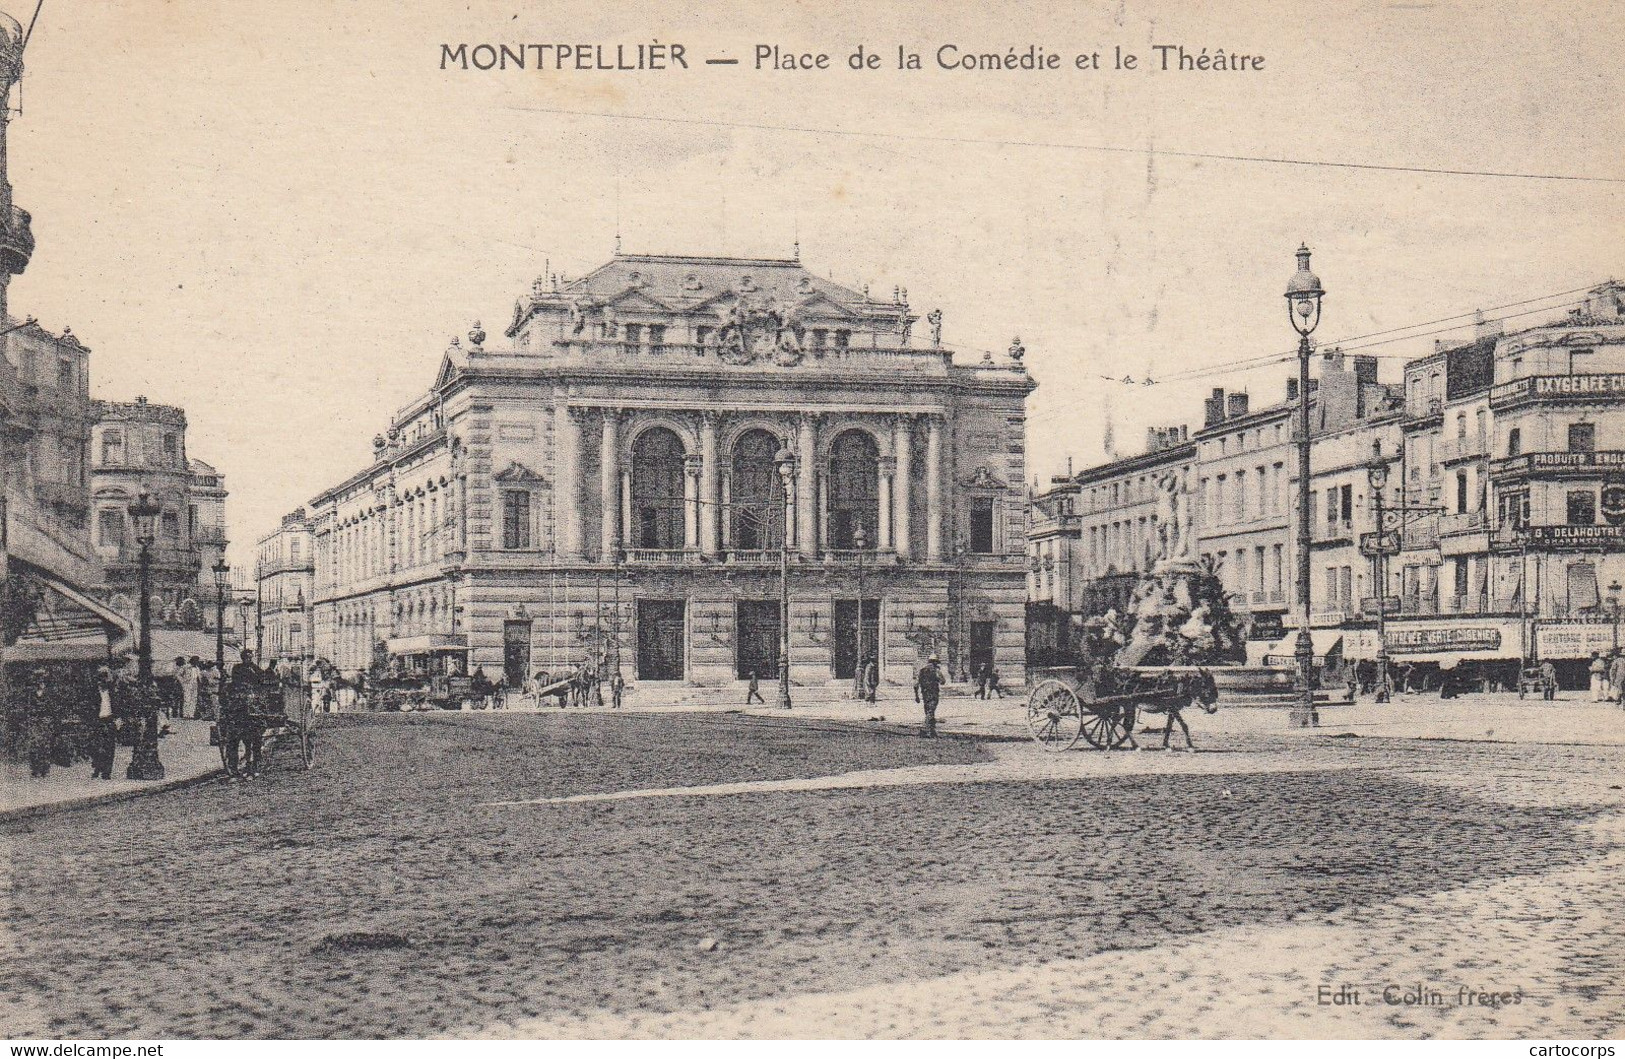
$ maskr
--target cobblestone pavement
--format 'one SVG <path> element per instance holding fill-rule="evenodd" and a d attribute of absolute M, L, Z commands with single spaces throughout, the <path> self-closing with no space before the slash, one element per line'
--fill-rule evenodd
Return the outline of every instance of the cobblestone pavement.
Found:
<path fill-rule="evenodd" d="M 13 973 L 0 1003 L 7 1035 L 85 1037 L 537 1035 L 1092 1036 L 1610 1036 L 1625 1022 L 1619 979 L 1625 940 L 1612 910 L 1625 877 L 1618 748 L 1213 734 L 1210 754 L 1043 754 L 1030 744 L 920 739 L 820 722 L 719 714 L 342 717 L 324 732 L 315 772 L 280 771 L 255 784 L 215 784 L 0 827 L 0 858 L 11 874 L 0 911 L 0 961 Z M 1519 993 L 1521 1002 L 1493 1009 L 1454 1005 L 1460 986 Z M 1386 983 L 1449 997 L 1451 1005 L 1385 1005 L 1379 994 Z M 1362 1006 L 1318 1005 L 1317 991 L 1348 984 L 1363 991 Z M 638 791 L 663 796 L 580 801 L 535 801 Z"/>

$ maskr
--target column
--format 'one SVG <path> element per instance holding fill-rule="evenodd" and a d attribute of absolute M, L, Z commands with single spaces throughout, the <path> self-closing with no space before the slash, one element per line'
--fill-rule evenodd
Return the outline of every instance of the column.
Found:
<path fill-rule="evenodd" d="M 701 470 L 701 456 L 692 453 L 684 457 L 684 500 L 685 528 L 684 549 L 692 552 L 698 548 L 698 537 L 699 521 L 697 515 L 699 486 L 698 482 Z"/>
<path fill-rule="evenodd" d="M 819 479 L 816 454 L 817 416 L 809 414 L 799 417 L 798 430 L 798 470 L 796 488 L 796 539 L 800 553 L 805 558 L 816 558 L 818 554 L 815 501 Z"/>
<path fill-rule="evenodd" d="M 717 413 L 709 412 L 702 413 L 700 433 L 701 463 L 698 516 L 700 525 L 699 544 L 702 554 L 708 557 L 716 557 L 718 553 L 719 482 L 720 471 L 717 447 Z"/>
<path fill-rule="evenodd" d="M 933 414 L 927 417 L 926 467 L 927 517 L 927 560 L 934 563 L 942 560 L 942 529 L 943 519 L 941 485 L 942 472 L 941 457 L 943 419 L 941 415 Z"/>
<path fill-rule="evenodd" d="M 554 415 L 555 440 L 554 521 L 555 551 L 566 559 L 579 559 L 582 554 L 582 533 L 579 516 L 579 425 L 566 400 L 561 397 L 555 404 Z"/>
<path fill-rule="evenodd" d="M 614 562 L 620 549 L 622 508 L 618 491 L 621 476 L 619 470 L 619 410 L 603 409 L 601 421 L 600 462 L 601 519 L 599 562 Z"/>
<path fill-rule="evenodd" d="M 621 473 L 620 508 L 621 526 L 621 539 L 627 547 L 633 547 L 638 537 L 634 532 L 632 516 L 632 475 L 630 469 L 623 469 Z"/>
<path fill-rule="evenodd" d="M 731 513 L 731 474 L 724 473 L 720 475 L 721 491 L 721 540 L 723 549 L 731 549 L 733 545 L 732 536 Z"/>
<path fill-rule="evenodd" d="M 819 547 L 821 553 L 825 554 L 829 553 L 828 522 L 828 478 L 826 474 L 819 474 L 818 481 L 817 512 L 816 513 Z"/>
<path fill-rule="evenodd" d="M 911 553 L 910 534 L 911 477 L 912 463 L 912 437 L 911 416 L 900 415 L 896 418 L 894 439 L 896 470 L 893 492 L 894 510 L 894 525 L 893 534 L 895 551 L 900 559 L 908 559 Z"/>
<path fill-rule="evenodd" d="M 877 528 L 879 538 L 875 545 L 878 551 L 887 552 L 892 551 L 892 528 L 893 524 L 892 505 L 892 480 L 895 469 L 895 460 L 887 456 L 882 456 L 877 460 L 878 482 Z"/>

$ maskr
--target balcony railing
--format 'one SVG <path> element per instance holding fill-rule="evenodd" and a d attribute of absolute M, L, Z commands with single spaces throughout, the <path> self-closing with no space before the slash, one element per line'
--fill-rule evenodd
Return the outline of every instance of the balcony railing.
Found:
<path fill-rule="evenodd" d="M 1439 517 L 1438 532 L 1440 536 L 1483 532 L 1487 530 L 1492 519 L 1489 513 L 1481 510 L 1471 512 L 1444 514 Z"/>
<path fill-rule="evenodd" d="M 195 548 L 154 544 L 149 551 L 149 562 L 154 568 L 181 569 L 197 567 L 200 563 L 200 552 Z M 98 548 L 98 554 L 105 565 L 136 566 L 140 560 L 140 546 L 133 544 L 124 544 L 112 548 L 103 546 Z"/>
<path fill-rule="evenodd" d="M 1435 615 L 1439 613 L 1439 604 L 1436 596 L 1416 594 L 1418 595 L 1402 595 L 1400 613 L 1406 615 Z"/>
<path fill-rule="evenodd" d="M 1438 397 L 1430 397 L 1424 402 L 1418 402 L 1406 409 L 1405 415 L 1406 419 L 1417 420 L 1442 416 L 1443 400 Z"/>
<path fill-rule="evenodd" d="M 1481 457 L 1488 453 L 1487 436 L 1475 433 L 1462 437 L 1452 437 L 1443 439 L 1438 443 L 1437 456 L 1441 463 Z"/>
<path fill-rule="evenodd" d="M 1314 538 L 1317 542 L 1338 541 L 1352 541 L 1354 537 L 1354 529 L 1351 521 L 1339 521 L 1334 523 L 1320 523 L 1316 525 Z"/>
<path fill-rule="evenodd" d="M 35 240 L 31 230 L 31 215 L 26 211 L 12 205 L 4 228 L 0 228 L 0 266 L 12 273 L 19 274 L 24 271 L 35 248 Z"/>
<path fill-rule="evenodd" d="M 638 564 L 664 564 L 685 562 L 689 553 L 683 549 L 627 549 L 626 554 L 627 563 Z"/>

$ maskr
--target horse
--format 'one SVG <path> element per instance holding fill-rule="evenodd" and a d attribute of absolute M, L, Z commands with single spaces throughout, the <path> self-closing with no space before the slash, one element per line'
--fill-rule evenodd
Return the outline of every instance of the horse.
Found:
<path fill-rule="evenodd" d="M 1174 724 L 1178 724 L 1185 737 L 1188 751 L 1195 751 L 1189 728 L 1181 713 L 1187 706 L 1196 705 L 1209 715 L 1217 712 L 1218 688 L 1210 671 L 1199 667 L 1194 674 L 1167 674 L 1157 677 L 1145 697 L 1135 697 L 1124 708 L 1122 719 L 1126 733 L 1127 744 L 1134 749 L 1141 749 L 1133 735 L 1138 712 L 1166 715 L 1162 746 L 1168 750 Z"/>

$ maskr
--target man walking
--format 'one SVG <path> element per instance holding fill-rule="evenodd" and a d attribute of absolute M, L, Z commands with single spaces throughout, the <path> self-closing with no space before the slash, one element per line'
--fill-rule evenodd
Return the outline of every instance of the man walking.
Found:
<path fill-rule="evenodd" d="M 1610 662 L 1609 679 L 1612 692 L 1612 701 L 1625 703 L 1625 654 L 1616 649 Z"/>
<path fill-rule="evenodd" d="M 257 689 L 265 675 L 254 663 L 252 650 L 244 649 L 231 675 L 231 686 L 220 708 L 219 732 L 226 749 L 226 760 L 229 772 L 249 778 L 257 774 L 262 748 L 262 733 L 251 715 Z"/>
<path fill-rule="evenodd" d="M 745 704 L 748 705 L 753 702 L 765 704 L 765 700 L 762 697 L 759 690 L 759 680 L 758 673 L 753 669 L 749 674 L 747 694 Z"/>
<path fill-rule="evenodd" d="M 936 738 L 936 713 L 943 681 L 939 666 L 940 660 L 936 654 L 932 654 L 925 665 L 919 670 L 914 688 L 916 701 L 923 705 L 925 721 L 925 736 Z"/>
<path fill-rule="evenodd" d="M 97 710 L 91 733 L 90 754 L 92 769 L 92 778 L 111 780 L 117 742 L 117 725 L 114 701 L 114 681 L 111 670 L 106 666 L 99 668 L 97 680 Z"/>
<path fill-rule="evenodd" d="M 612 698 L 612 708 L 621 709 L 625 685 L 624 678 L 618 668 L 610 679 Z"/>
<path fill-rule="evenodd" d="M 865 701 L 872 703 L 876 701 L 878 682 L 878 671 L 876 661 L 872 658 L 864 664 L 862 677 Z"/>
<path fill-rule="evenodd" d="M 1601 657 L 1600 652 L 1593 651 L 1589 668 L 1592 702 L 1602 702 L 1606 700 L 1607 665 Z"/>

